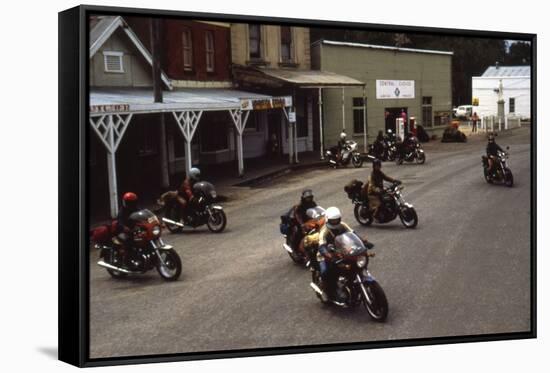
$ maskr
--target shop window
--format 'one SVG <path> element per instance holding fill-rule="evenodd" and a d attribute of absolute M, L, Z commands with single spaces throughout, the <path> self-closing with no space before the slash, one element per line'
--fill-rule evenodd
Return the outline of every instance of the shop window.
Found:
<path fill-rule="evenodd" d="M 184 70 L 188 70 L 188 71 L 192 70 L 193 66 L 193 58 L 192 39 L 192 35 L 190 30 L 186 30 L 182 32 L 182 44 L 183 62 Z"/>
<path fill-rule="evenodd" d="M 205 38 L 206 38 L 205 43 L 206 49 L 205 47 L 206 53 L 206 68 L 207 72 L 214 72 L 215 66 L 215 60 L 214 37 L 214 32 L 212 31 L 206 31 Z"/>
<path fill-rule="evenodd" d="M 262 111 L 250 111 L 247 122 L 246 121 L 245 131 L 252 132 L 257 132 L 261 130 L 261 129 L 260 125 L 262 116 L 264 112 Z M 243 119 L 244 121 L 244 116 L 247 114 L 243 113 Z"/>
<path fill-rule="evenodd" d="M 281 42 L 281 61 L 284 63 L 290 63 L 293 61 L 292 44 L 292 34 L 291 27 L 285 26 L 280 26 Z"/>
<path fill-rule="evenodd" d="M 158 151 L 158 136 L 157 131 L 159 130 L 158 126 L 153 125 L 149 124 L 140 124 L 138 126 L 140 134 L 139 135 L 139 143 L 138 152 L 139 156 L 147 156 L 156 154 Z"/>
<path fill-rule="evenodd" d="M 296 98 L 296 104 L 295 108 L 296 112 L 297 137 L 300 138 L 308 137 L 309 133 L 308 118 L 308 109 L 307 100 L 305 96 L 298 95 Z"/>
<path fill-rule="evenodd" d="M 199 126 L 200 138 L 200 148 L 201 152 L 211 152 L 225 150 L 229 149 L 228 136 L 228 129 L 229 121 L 231 120 L 226 112 L 220 111 L 222 112 L 209 112 L 202 118 Z"/>
<path fill-rule="evenodd" d="M 366 104 L 366 98 L 364 102 L 362 97 L 353 97 L 353 129 L 354 134 L 364 134 L 364 117 L 365 113 L 364 108 Z"/>
<path fill-rule="evenodd" d="M 509 98 L 509 113 L 515 113 L 515 98 L 511 98 L 513 97 Z"/>
<path fill-rule="evenodd" d="M 107 51 L 103 52 L 104 58 L 104 71 L 110 73 L 124 73 L 123 62 L 123 52 L 118 52 Z"/>
<path fill-rule="evenodd" d="M 432 97 L 427 96 L 423 96 L 425 97 L 422 97 L 422 121 L 421 125 L 425 127 L 433 127 L 432 110 Z"/>
<path fill-rule="evenodd" d="M 262 55 L 261 54 L 261 25 L 249 25 L 249 53 L 250 59 L 261 59 Z"/>

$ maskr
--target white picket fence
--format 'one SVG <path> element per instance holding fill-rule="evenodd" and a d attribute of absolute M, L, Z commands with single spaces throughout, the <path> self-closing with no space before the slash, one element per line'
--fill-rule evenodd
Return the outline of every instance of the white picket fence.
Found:
<path fill-rule="evenodd" d="M 504 121 L 500 118 L 496 116 L 486 116 L 481 118 L 480 124 L 483 131 L 488 132 L 496 132 L 516 128 L 521 128 L 521 118 L 517 116 L 507 115 L 509 116 L 505 116 Z"/>

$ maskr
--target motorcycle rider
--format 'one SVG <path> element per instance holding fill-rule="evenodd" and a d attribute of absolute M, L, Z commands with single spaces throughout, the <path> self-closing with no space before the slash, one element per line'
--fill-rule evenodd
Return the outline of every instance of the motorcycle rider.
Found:
<path fill-rule="evenodd" d="M 406 135 L 404 140 L 401 145 L 400 150 L 400 158 L 404 158 L 405 154 L 412 151 L 414 148 L 416 144 L 416 139 L 414 135 L 410 130 Z"/>
<path fill-rule="evenodd" d="M 303 226 L 310 218 L 307 214 L 307 210 L 314 207 L 318 206 L 314 199 L 313 193 L 311 189 L 305 189 L 302 193 L 299 204 L 295 205 L 293 209 L 293 219 L 295 223 L 291 235 L 291 242 L 294 248 L 298 247 L 305 234 Z"/>
<path fill-rule="evenodd" d="M 319 248 L 318 252 L 320 255 L 318 256 L 321 279 L 321 290 L 323 290 L 323 297 L 326 302 L 327 298 L 327 294 L 328 286 L 332 285 L 334 281 L 331 281 L 332 270 L 332 266 L 331 262 L 335 255 L 329 248 L 329 245 L 334 244 L 336 237 L 341 234 L 353 231 L 347 224 L 341 221 L 341 211 L 336 207 L 329 207 L 326 211 L 327 222 L 320 231 L 319 238 Z"/>
<path fill-rule="evenodd" d="M 374 151 L 377 157 L 383 155 L 385 145 L 385 141 L 386 139 L 382 130 L 380 130 L 373 145 L 374 145 Z"/>
<path fill-rule="evenodd" d="M 497 143 L 496 145 L 494 134 L 489 134 L 488 139 L 487 148 L 486 146 L 486 151 L 488 159 L 488 163 L 489 171 L 493 176 L 494 177 L 496 172 L 495 167 L 496 160 L 498 159 L 498 152 L 504 152 L 504 151 Z"/>
<path fill-rule="evenodd" d="M 377 214 L 382 202 L 382 195 L 384 191 L 383 181 L 401 184 L 401 180 L 394 179 L 388 176 L 381 171 L 382 163 L 379 159 L 374 159 L 372 163 L 373 169 L 366 183 L 367 187 L 367 191 L 369 206 L 373 216 L 377 216 Z"/>
<path fill-rule="evenodd" d="M 131 232 L 134 227 L 133 223 L 129 218 L 134 212 L 138 211 L 137 205 L 138 201 L 138 198 L 136 194 L 132 192 L 128 192 L 123 195 L 122 202 L 122 206 L 119 211 L 117 217 L 117 222 L 115 230 L 116 235 L 113 240 L 115 244 L 121 246 L 122 261 L 126 263 L 127 251 L 132 248 L 133 238 Z"/>
<path fill-rule="evenodd" d="M 177 192 L 178 194 L 176 200 L 179 204 L 181 206 L 182 216 L 187 216 L 189 204 L 190 204 L 194 197 L 193 191 L 193 187 L 200 179 L 201 174 L 199 169 L 195 167 L 190 169 L 188 174 L 181 185 Z"/>
<path fill-rule="evenodd" d="M 343 154 L 343 150 L 345 149 L 347 135 L 343 129 L 339 136 L 339 140 L 336 147 L 337 149 L 337 153 L 336 158 L 337 156 L 337 161 L 340 162 L 342 158 Z"/>

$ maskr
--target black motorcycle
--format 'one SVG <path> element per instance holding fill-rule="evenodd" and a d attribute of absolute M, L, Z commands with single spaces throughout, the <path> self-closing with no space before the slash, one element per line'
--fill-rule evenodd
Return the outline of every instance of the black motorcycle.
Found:
<path fill-rule="evenodd" d="M 415 138 L 411 144 L 405 148 L 403 143 L 400 144 L 400 148 L 396 156 L 395 161 L 397 165 L 401 165 L 404 161 L 409 162 L 416 162 L 417 164 L 421 164 L 425 163 L 426 157 L 425 153 L 417 139 Z"/>
<path fill-rule="evenodd" d="M 170 281 L 178 280 L 182 270 L 182 265 L 180 257 L 171 245 L 165 244 L 161 237 L 162 230 L 157 216 L 149 210 L 145 209 L 131 214 L 129 218 L 131 230 L 124 233 L 128 235 L 126 242 L 120 242 L 117 233 L 116 227 L 118 223 L 114 222 L 110 225 L 103 225 L 93 230 L 91 235 L 95 248 L 100 251 L 100 260 L 96 263 L 105 269 L 114 278 L 123 278 L 129 275 L 141 274 L 155 268 L 163 279 Z"/>
<path fill-rule="evenodd" d="M 397 153 L 396 143 L 389 138 L 390 137 L 385 136 L 383 141 L 377 141 L 369 146 L 368 155 L 381 160 L 382 161 L 394 161 Z"/>
<path fill-rule="evenodd" d="M 405 188 L 400 184 L 396 183 L 392 183 L 389 187 L 385 189 L 381 196 L 381 204 L 375 216 L 373 216 L 369 204 L 368 197 L 362 193 L 363 183 L 358 180 L 354 180 L 343 188 L 354 205 L 354 215 L 356 219 L 361 225 L 368 226 L 374 221 L 381 224 L 387 223 L 394 220 L 398 215 L 403 225 L 407 228 L 415 228 L 418 223 L 418 217 L 413 205 L 404 201 L 400 192 Z"/>
<path fill-rule="evenodd" d="M 358 145 L 355 141 L 351 140 L 347 140 L 341 152 L 341 156 L 338 157 L 338 147 L 333 147 L 325 152 L 325 156 L 328 161 L 328 166 L 335 168 L 338 166 L 347 166 L 351 162 L 355 168 L 360 168 L 362 165 L 364 160 L 361 154 L 357 149 Z"/>
<path fill-rule="evenodd" d="M 202 181 L 196 183 L 193 187 L 194 198 L 189 201 L 185 214 L 182 213 L 182 209 L 174 196 L 165 202 L 165 217 L 162 219 L 166 226 L 173 234 L 182 231 L 185 226 L 196 228 L 206 224 L 210 232 L 219 233 L 223 231 L 227 223 L 227 218 L 222 206 L 214 203 L 217 197 L 216 190 L 212 184 L 206 181 Z"/>
<path fill-rule="evenodd" d="M 364 242 L 353 231 L 336 236 L 334 245 L 329 245 L 328 249 L 333 255 L 333 259 L 328 264 L 331 268 L 331 274 L 323 291 L 321 287 L 321 279 L 319 261 L 328 259 L 317 253 L 317 259 L 311 265 L 312 279 L 310 286 L 315 292 L 318 298 L 324 303 L 330 303 L 344 308 L 355 307 L 362 304 L 367 312 L 375 321 L 382 322 L 386 320 L 389 309 L 386 296 L 382 288 L 368 270 L 369 258 L 375 255 L 369 252 Z M 375 246 L 369 243 L 369 248 Z"/>
<path fill-rule="evenodd" d="M 498 155 L 493 166 L 493 170 L 492 173 L 489 169 L 488 157 L 485 155 L 482 156 L 482 163 L 483 167 L 484 177 L 487 183 L 491 184 L 496 183 L 504 183 L 507 187 L 512 187 L 514 182 L 513 175 L 507 164 L 507 160 L 510 155 L 506 152 L 498 151 Z M 509 147 L 506 147 L 506 150 L 509 150 Z"/>

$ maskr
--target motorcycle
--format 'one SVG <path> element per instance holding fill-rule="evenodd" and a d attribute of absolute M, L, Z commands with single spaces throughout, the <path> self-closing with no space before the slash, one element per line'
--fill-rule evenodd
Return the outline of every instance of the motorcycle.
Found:
<path fill-rule="evenodd" d="M 396 183 L 392 183 L 389 187 L 385 189 L 381 196 L 381 204 L 375 216 L 372 213 L 369 204 L 368 197 L 362 193 L 363 183 L 358 180 L 354 180 L 343 188 L 354 205 L 354 215 L 357 221 L 362 225 L 369 226 L 375 221 L 380 224 L 387 223 L 394 220 L 398 215 L 404 227 L 412 229 L 416 227 L 418 223 L 418 217 L 413 205 L 404 201 L 401 193 L 404 188 L 401 184 Z"/>
<path fill-rule="evenodd" d="M 490 172 L 489 168 L 488 157 L 485 155 L 482 156 L 482 163 L 483 167 L 484 177 L 487 183 L 491 184 L 495 183 L 504 183 L 507 187 L 512 187 L 514 182 L 512 172 L 509 168 L 507 164 L 507 160 L 510 155 L 506 152 L 498 151 L 498 155 L 495 161 L 497 163 L 493 166 L 494 168 L 494 172 Z M 506 147 L 506 150 L 509 150 L 509 147 Z"/>
<path fill-rule="evenodd" d="M 206 181 L 202 181 L 196 183 L 193 187 L 194 198 L 188 204 L 185 215 L 182 213 L 182 209 L 177 200 L 177 192 L 169 192 L 162 195 L 159 200 L 159 204 L 164 205 L 165 211 L 165 215 L 162 219 L 168 229 L 173 233 L 177 233 L 182 231 L 184 227 L 188 226 L 195 228 L 206 224 L 209 230 L 215 233 L 219 233 L 224 230 L 227 223 L 227 218 L 222 206 L 214 203 L 217 196 L 216 190 L 212 184 Z"/>
<path fill-rule="evenodd" d="M 296 222 L 292 222 L 293 208 L 286 214 L 281 216 L 280 230 L 285 240 L 282 246 L 294 262 L 308 267 L 315 255 L 318 248 L 319 236 L 319 232 L 326 222 L 325 211 L 322 207 L 318 206 L 306 210 L 309 220 L 303 224 L 303 227 L 298 226 Z M 304 236 L 297 245 L 292 240 L 292 229 L 302 229 L 306 232 Z"/>
<path fill-rule="evenodd" d="M 319 251 L 311 268 L 312 274 L 312 281 L 310 285 L 322 303 L 331 303 L 344 308 L 355 307 L 362 304 L 368 313 L 375 321 L 382 322 L 386 320 L 389 308 L 386 296 L 382 288 L 368 270 L 369 258 L 375 256 L 368 249 L 364 242 L 353 231 L 336 236 L 334 245 L 329 245 L 328 249 L 334 256 L 330 263 L 332 267 L 330 279 L 325 287 L 325 291 L 321 290 L 321 279 L 319 261 L 326 260 Z M 370 249 L 375 245 L 368 244 Z"/>
<path fill-rule="evenodd" d="M 380 143 L 372 143 L 369 147 L 368 155 L 375 158 L 379 159 L 382 161 L 394 161 L 397 153 L 396 143 L 389 138 L 390 137 L 385 136 L 383 141 Z"/>
<path fill-rule="evenodd" d="M 426 157 L 425 153 L 417 139 L 415 138 L 412 146 L 407 149 L 403 149 L 399 152 L 397 152 L 395 160 L 396 164 L 399 165 L 403 163 L 403 161 L 412 162 L 416 161 L 417 164 L 421 164 L 425 163 Z M 405 146 L 402 142 L 401 147 Z"/>
<path fill-rule="evenodd" d="M 347 140 L 342 150 L 341 157 L 338 157 L 338 148 L 334 147 L 326 151 L 325 155 L 328 160 L 329 166 L 335 168 L 338 166 L 347 166 L 351 162 L 355 168 L 360 168 L 363 163 L 363 159 L 360 152 L 357 149 L 358 145 L 355 141 L 351 140 Z"/>
<path fill-rule="evenodd" d="M 145 209 L 130 214 L 129 220 L 133 223 L 133 228 L 129 233 L 131 237 L 131 247 L 126 247 L 119 242 L 116 233 L 117 222 L 113 221 L 111 225 L 104 225 L 93 230 L 91 234 L 94 247 L 100 251 L 100 260 L 96 263 L 105 269 L 114 278 L 123 278 L 129 275 L 145 273 L 155 267 L 163 280 L 174 281 L 178 279 L 182 270 L 182 265 L 180 257 L 171 245 L 165 244 L 161 237 L 161 226 L 158 217 L 149 210 Z"/>

